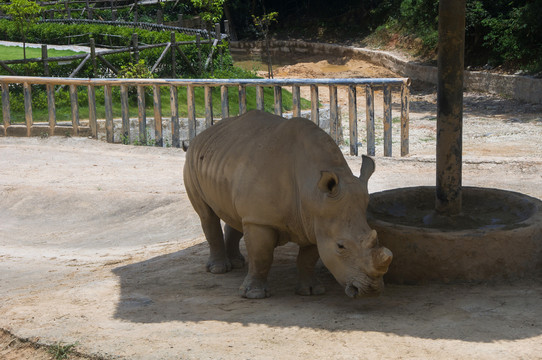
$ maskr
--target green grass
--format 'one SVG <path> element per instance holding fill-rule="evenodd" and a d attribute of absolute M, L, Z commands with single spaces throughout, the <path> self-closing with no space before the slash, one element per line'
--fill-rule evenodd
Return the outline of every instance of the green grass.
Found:
<path fill-rule="evenodd" d="M 0 45 L 0 60 L 4 61 L 11 60 L 23 59 L 23 46 L 8 46 Z M 67 56 L 81 54 L 84 52 L 79 52 L 68 50 L 62 50 L 48 49 L 47 53 L 49 57 L 54 57 Z M 26 59 L 35 58 L 41 58 L 41 48 L 34 48 L 26 47 Z"/>
<path fill-rule="evenodd" d="M 78 342 L 76 342 L 76 343 L 64 345 L 60 343 L 57 343 L 49 347 L 48 352 L 52 355 L 55 360 L 61 360 L 68 359 L 69 355 L 78 344 Z"/>
<path fill-rule="evenodd" d="M 44 86 L 32 85 L 33 105 L 33 122 L 48 122 L 48 112 Z M 67 88 L 62 90 L 63 94 L 55 93 L 56 121 L 71 121 L 71 110 Z M 10 90 L 11 123 L 25 123 L 22 94 L 13 94 Z M 79 87 L 79 118 L 83 120 L 88 119 L 89 112 L 86 87 Z M 161 107 L 162 117 L 166 118 L 171 116 L 170 95 L 169 87 L 162 87 L 161 92 Z M 187 98 L 187 91 L 185 87 L 178 87 L 178 106 L 180 118 L 186 118 L 188 113 Z M 195 87 L 195 97 L 196 117 L 205 117 L 204 89 L 200 87 Z M 229 104 L 229 116 L 235 116 L 239 114 L 238 95 L 237 87 L 231 87 L 228 92 Z M 216 87 L 212 90 L 213 98 L 213 115 L 215 119 L 222 118 L 220 88 Z M 105 106 L 103 100 L 103 88 L 96 88 L 96 99 L 97 117 L 101 119 L 105 118 Z M 273 88 L 264 88 L 264 101 L 265 111 L 274 112 L 274 95 Z M 113 118 L 121 118 L 121 106 L 118 87 L 113 89 Z M 256 109 L 256 91 L 254 87 L 246 87 L 247 110 Z M 134 89 L 131 89 L 129 101 L 129 116 L 135 119 L 138 115 L 138 107 Z M 283 111 L 290 111 L 292 107 L 292 94 L 283 88 L 282 93 Z M 154 109 L 151 88 L 147 88 L 146 111 L 147 117 L 154 117 Z M 310 109 L 310 101 L 302 99 L 301 104 L 303 109 Z M 0 118 L 3 122 L 3 115 L 0 111 Z"/>

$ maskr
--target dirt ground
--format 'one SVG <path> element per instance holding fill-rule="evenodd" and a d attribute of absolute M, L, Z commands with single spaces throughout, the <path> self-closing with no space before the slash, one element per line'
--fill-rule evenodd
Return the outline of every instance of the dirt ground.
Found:
<path fill-rule="evenodd" d="M 115 145 L 84 138 L 0 138 L 0 329 L 0 359 L 51 359 L 46 345 L 76 345 L 71 359 L 103 358 L 108 359 L 417 359 L 536 359 L 542 355 L 542 282 L 540 278 L 502 283 L 389 285 L 382 297 L 351 300 L 323 266 L 318 272 L 328 291 L 324 296 L 304 297 L 294 295 L 296 246 L 278 247 L 270 279 L 272 297 L 262 300 L 241 299 L 236 294 L 247 269 L 220 275 L 207 274 L 204 267 L 208 251 L 198 220 L 189 203 L 181 180 L 185 154 L 179 149 Z M 503 188 L 542 198 L 542 106 L 468 92 L 465 97 L 463 185 Z M 397 154 L 398 132 L 394 132 L 394 158 L 383 158 L 378 142 L 377 169 L 370 181 L 370 192 L 406 186 L 435 185 L 436 94 L 433 88 L 414 84 L 410 109 L 410 156 L 401 159 Z M 297 77 L 394 76 L 388 70 L 348 59 L 313 60 L 276 69 L 277 77 Z M 361 159 L 347 156 L 350 166 L 358 173 Z"/>

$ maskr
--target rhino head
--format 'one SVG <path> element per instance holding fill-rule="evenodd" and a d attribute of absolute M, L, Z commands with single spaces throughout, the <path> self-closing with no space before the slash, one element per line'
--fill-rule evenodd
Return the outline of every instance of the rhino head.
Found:
<path fill-rule="evenodd" d="M 341 171 L 322 171 L 318 183 L 319 201 L 320 205 L 314 220 L 314 229 L 319 255 L 324 264 L 345 289 L 346 294 L 350 297 L 373 295 L 378 295 L 383 287 L 382 277 L 387 271 L 392 259 L 392 253 L 388 248 L 378 246 L 378 239 L 376 231 L 370 228 L 366 220 L 366 214 L 369 198 L 367 187 L 368 180 L 374 171 L 375 165 L 371 157 L 363 156 L 362 164 L 359 178 L 352 175 L 350 171 L 346 173 Z"/>

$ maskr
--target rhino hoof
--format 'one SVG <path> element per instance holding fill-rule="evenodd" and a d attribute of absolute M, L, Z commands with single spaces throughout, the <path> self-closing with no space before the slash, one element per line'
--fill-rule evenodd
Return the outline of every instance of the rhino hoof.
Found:
<path fill-rule="evenodd" d="M 246 278 L 244 282 L 239 289 L 239 293 L 241 297 L 252 299 L 261 299 L 266 298 L 270 296 L 270 294 L 267 288 L 267 285 L 265 281 L 262 281 L 247 279 Z"/>
<path fill-rule="evenodd" d="M 261 299 L 266 298 L 270 296 L 269 292 L 264 288 L 255 288 L 253 289 L 248 289 L 250 290 L 244 289 L 240 289 L 240 295 L 245 298 L 250 299 Z"/>
<path fill-rule="evenodd" d="M 307 286 L 299 285 L 296 289 L 296 294 L 304 296 L 317 295 L 321 295 L 325 293 L 325 288 L 322 284 L 317 284 L 312 286 Z"/>
<path fill-rule="evenodd" d="M 228 260 L 224 260 L 222 261 L 209 261 L 206 265 L 207 271 L 212 273 L 215 274 L 220 274 L 225 273 L 231 271 L 232 267 L 232 263 Z"/>

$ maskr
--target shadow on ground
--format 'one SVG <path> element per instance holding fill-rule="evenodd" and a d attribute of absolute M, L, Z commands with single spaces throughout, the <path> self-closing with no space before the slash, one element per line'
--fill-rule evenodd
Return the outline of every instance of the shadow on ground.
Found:
<path fill-rule="evenodd" d="M 328 271 L 323 267 L 318 268 L 319 276 L 329 290 L 324 296 L 303 297 L 293 294 L 296 280 L 295 258 L 297 250 L 293 244 L 277 249 L 273 268 L 269 279 L 273 294 L 270 298 L 261 300 L 249 300 L 240 298 L 236 293 L 246 273 L 246 269 L 235 270 L 227 274 L 215 275 L 205 272 L 204 265 L 209 250 L 204 242 L 184 250 L 116 268 L 112 271 L 120 278 L 121 293 L 115 314 L 116 318 L 137 323 L 156 323 L 178 321 L 189 322 L 215 321 L 244 324 L 263 324 L 273 327 L 308 327 L 331 332 L 352 331 L 372 331 L 432 339 L 454 339 L 476 342 L 492 342 L 502 340 L 513 340 L 537 336 L 542 333 L 542 309 L 539 305 L 539 300 L 542 296 L 542 284 L 538 281 L 504 284 L 469 284 L 408 286 L 390 285 L 380 298 L 353 299 L 347 297 Z"/>

